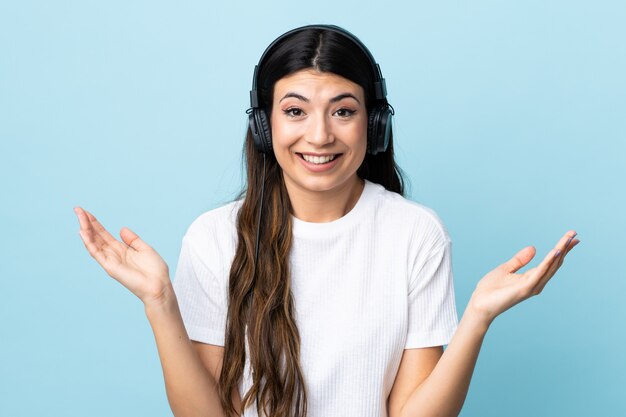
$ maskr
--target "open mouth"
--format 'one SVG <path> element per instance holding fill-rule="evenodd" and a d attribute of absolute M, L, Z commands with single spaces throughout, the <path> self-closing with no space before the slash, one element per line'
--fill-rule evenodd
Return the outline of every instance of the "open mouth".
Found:
<path fill-rule="evenodd" d="M 309 155 L 300 153 L 296 153 L 299 157 L 309 163 L 317 165 L 321 165 L 329 163 L 334 160 L 342 156 L 340 152 L 339 154 L 334 154 L 319 156 Z"/>

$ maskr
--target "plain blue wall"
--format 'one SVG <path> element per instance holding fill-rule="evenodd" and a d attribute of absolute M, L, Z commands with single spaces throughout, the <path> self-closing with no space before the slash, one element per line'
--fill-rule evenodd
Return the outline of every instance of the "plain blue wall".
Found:
<path fill-rule="evenodd" d="M 381 1 L 320 1 L 312 2 L 250 2 L 74 1 L 7 1 L 0 3 L 0 175 L 2 190 L 0 251 L 0 416 L 170 416 L 156 349 L 141 303 L 97 266 L 83 249 L 72 207 L 79 204 L 93 211 L 112 232 L 129 225 L 160 252 L 174 271 L 183 232 L 196 216 L 233 198 L 240 187 L 241 151 L 252 70 L 265 46 L 285 30 L 307 23 L 336 23 L 356 33 L 376 56 L 387 80 L 390 100 L 396 109 L 395 134 L 399 160 L 412 182 L 411 197 L 435 209 L 446 223 L 454 243 L 454 263 L 458 310 L 461 315 L 479 277 L 528 244 L 535 244 L 541 257 L 566 230 L 576 228 L 582 241 L 544 293 L 507 312 L 490 328 L 462 416 L 555 416 L 626 415 L 626 351 L 624 250 L 626 154 L 626 7 L 622 1 L 406 2 L 382 5 Z"/>

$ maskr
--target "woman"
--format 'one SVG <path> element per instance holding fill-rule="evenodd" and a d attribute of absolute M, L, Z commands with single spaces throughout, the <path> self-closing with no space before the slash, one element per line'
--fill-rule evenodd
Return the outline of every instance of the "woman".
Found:
<path fill-rule="evenodd" d="M 485 276 L 479 283 L 457 328 L 451 269 L 449 236 L 437 216 L 430 209 L 402 198 L 403 181 L 394 160 L 391 121 L 393 111 L 386 98 L 384 79 L 367 48 L 351 34 L 335 26 L 316 25 L 296 29 L 281 36 L 267 48 L 256 69 L 251 94 L 250 125 L 246 139 L 247 185 L 241 199 L 202 215 L 191 225 L 184 239 L 175 281 L 172 286 L 167 266 L 158 254 L 126 227 L 120 233 L 123 243 L 114 239 L 91 214 L 77 207 L 81 236 L 89 252 L 105 270 L 142 300 L 157 343 L 170 404 L 176 416 L 264 415 L 273 416 L 456 416 L 461 410 L 483 338 L 494 317 L 521 301 L 539 293 L 561 265 L 565 256 L 579 241 L 570 230 L 538 266 L 522 274 L 514 273 L 533 259 L 536 250 L 529 246 Z"/>

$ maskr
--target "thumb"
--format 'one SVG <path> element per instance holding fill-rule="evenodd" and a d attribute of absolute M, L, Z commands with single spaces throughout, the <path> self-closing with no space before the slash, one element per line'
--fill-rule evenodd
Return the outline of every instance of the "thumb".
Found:
<path fill-rule="evenodd" d="M 533 246 L 528 246 L 521 250 L 517 253 L 509 260 L 500 266 L 505 270 L 510 273 L 514 273 L 526 265 L 535 257 L 536 251 Z"/>
<path fill-rule="evenodd" d="M 120 236 L 125 244 L 138 251 L 146 250 L 151 247 L 145 243 L 138 235 L 128 228 L 125 227 L 120 230 Z"/>

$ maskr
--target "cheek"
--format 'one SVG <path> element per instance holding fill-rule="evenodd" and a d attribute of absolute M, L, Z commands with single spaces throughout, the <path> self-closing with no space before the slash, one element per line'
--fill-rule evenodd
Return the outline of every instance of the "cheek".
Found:
<path fill-rule="evenodd" d="M 349 136 L 344 136 L 350 138 L 351 145 L 355 150 L 356 154 L 365 154 L 367 147 L 367 122 L 361 122 L 351 128 L 349 132 Z"/>
<path fill-rule="evenodd" d="M 279 151 L 283 148 L 289 146 L 299 134 L 298 130 L 298 126 L 294 124 L 287 123 L 276 118 L 271 118 L 271 134 L 273 146 L 276 148 L 280 148 L 275 150 Z"/>
<path fill-rule="evenodd" d="M 271 135 L 273 152 L 277 162 L 281 169 L 284 169 L 290 166 L 291 162 L 290 148 L 294 141 L 293 142 L 294 133 L 289 131 L 294 129 L 286 123 L 282 122 L 273 117 L 270 119 L 271 123 Z"/>

